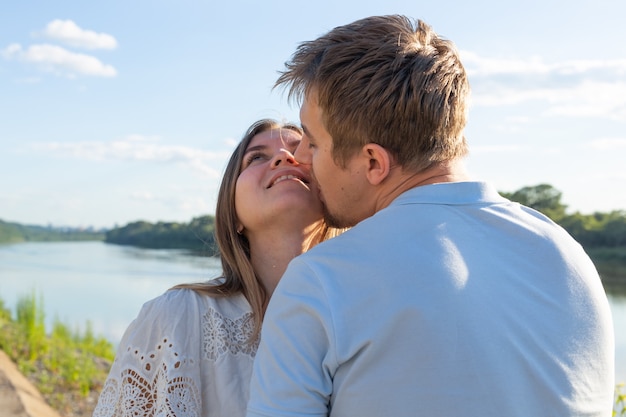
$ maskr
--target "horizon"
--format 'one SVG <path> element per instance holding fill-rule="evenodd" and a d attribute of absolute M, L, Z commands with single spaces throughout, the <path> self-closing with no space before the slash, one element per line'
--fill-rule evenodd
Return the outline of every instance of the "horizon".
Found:
<path fill-rule="evenodd" d="M 0 221 L 17 224 L 24 226 L 29 226 L 56 229 L 65 229 L 81 231 L 103 232 L 128 225 L 129 224 L 139 222 L 147 222 L 152 224 L 161 223 L 190 223 L 194 218 L 205 216 L 215 216 L 215 213 L 204 213 L 185 220 L 175 220 L 158 219 L 153 221 L 149 221 L 141 218 L 129 221 L 123 224 L 115 224 L 110 227 L 98 227 L 89 224 L 76 226 L 70 225 L 58 225 L 50 223 L 46 224 L 27 224 L 5 219 L 0 217 Z M 614 212 L 622 212 L 626 213 L 626 209 L 619 209 L 607 211 L 596 211 L 587 213 L 578 211 L 573 211 L 568 207 L 566 205 L 565 210 L 566 215 L 572 215 L 578 213 L 582 215 L 593 215 L 599 213 L 608 214 Z M 540 184 L 535 184 L 533 185 L 528 185 L 529 188 Z M 510 192 L 518 191 L 519 189 L 511 190 Z M 503 193 L 502 189 L 497 192 Z"/>

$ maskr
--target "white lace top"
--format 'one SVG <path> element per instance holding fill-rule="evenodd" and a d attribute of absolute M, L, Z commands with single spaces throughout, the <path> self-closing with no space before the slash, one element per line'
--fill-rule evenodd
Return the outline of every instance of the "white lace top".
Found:
<path fill-rule="evenodd" d="M 136 319 L 130 324 L 119 345 L 117 355 L 99 398 L 93 417 L 130 416 L 189 417 L 204 416 L 236 417 L 245 415 L 252 365 L 258 344 L 258 339 L 252 344 L 246 343 L 253 330 L 252 311 L 247 301 L 242 295 L 226 298 L 215 298 L 199 294 L 192 290 L 182 289 L 169 291 L 145 304 Z"/>

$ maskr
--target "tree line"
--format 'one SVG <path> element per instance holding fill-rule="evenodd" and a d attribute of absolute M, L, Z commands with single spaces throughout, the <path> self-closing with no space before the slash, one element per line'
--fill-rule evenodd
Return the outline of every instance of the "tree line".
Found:
<path fill-rule="evenodd" d="M 7 222 L 0 220 L 0 243 L 12 243 L 32 241 L 104 240 L 109 243 L 150 248 L 176 248 L 206 251 L 214 249 L 215 243 L 213 234 L 215 222 L 214 216 L 206 215 L 192 219 L 190 223 L 137 221 L 106 231 L 99 231 L 27 225 Z M 626 211 L 618 210 L 607 213 L 597 212 L 590 214 L 583 214 L 579 212 L 567 213 L 567 206 L 561 202 L 562 193 L 548 183 L 522 188 L 514 192 L 500 192 L 504 197 L 532 208 L 541 212 L 563 227 L 586 249 L 626 247 Z"/>
<path fill-rule="evenodd" d="M 618 286 L 623 288 L 626 284 L 626 211 L 621 210 L 604 213 L 583 214 L 579 212 L 568 214 L 566 205 L 562 203 L 562 193 L 549 184 L 541 184 L 524 187 L 514 192 L 500 192 L 504 197 L 532 208 L 546 215 L 569 232 L 585 249 L 595 263 L 607 286 Z M 208 215 L 192 219 L 191 223 L 175 223 L 159 222 L 155 224 L 143 221 L 134 222 L 107 232 L 105 241 L 109 243 L 137 246 L 147 248 L 179 248 L 193 250 L 209 256 L 218 256 L 213 236 L 215 217 Z"/>
<path fill-rule="evenodd" d="M 606 213 L 596 212 L 592 214 L 582 214 L 578 212 L 567 214 L 567 206 L 561 202 L 562 193 L 547 183 L 534 186 L 524 187 L 512 193 L 501 192 L 500 194 L 513 201 L 518 202 L 541 212 L 563 227 L 584 247 L 589 248 L 626 246 L 626 211 L 619 210 Z"/>
<path fill-rule="evenodd" d="M 596 212 L 591 214 L 583 214 L 579 212 L 568 213 L 566 205 L 562 203 L 562 193 L 550 184 L 540 184 L 533 186 L 527 186 L 513 192 L 500 192 L 504 197 L 542 212 L 569 232 L 585 249 L 597 265 L 603 277 L 620 277 L 621 282 L 626 280 L 626 211 L 618 210 L 607 213 Z M 217 256 L 214 234 L 215 218 L 211 214 L 192 219 L 190 223 L 162 222 L 152 223 L 144 221 L 138 221 L 103 232 L 85 231 L 74 229 L 65 230 L 39 226 L 28 226 L 0 221 L 0 243 L 11 243 L 27 241 L 84 240 L 103 240 L 108 243 L 149 248 L 170 248 L 191 250 L 207 256 Z"/>
<path fill-rule="evenodd" d="M 36 242 L 69 241 L 103 240 L 106 237 L 104 231 L 87 230 L 76 228 L 57 228 L 49 226 L 27 225 L 11 222 L 7 222 L 0 219 L 0 244 L 5 243 Z"/>
<path fill-rule="evenodd" d="M 106 232 L 105 241 L 108 243 L 158 249 L 186 249 L 210 256 L 217 255 L 214 236 L 215 218 L 210 215 L 193 218 L 190 223 L 162 222 L 152 223 L 144 221 L 133 222 Z"/>

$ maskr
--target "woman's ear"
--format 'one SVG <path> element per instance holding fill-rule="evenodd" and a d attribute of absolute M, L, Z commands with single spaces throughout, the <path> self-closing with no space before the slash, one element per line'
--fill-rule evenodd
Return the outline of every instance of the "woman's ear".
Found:
<path fill-rule="evenodd" d="M 363 156 L 368 160 L 366 176 L 370 184 L 377 185 L 381 183 L 390 173 L 392 160 L 391 156 L 385 148 L 375 143 L 369 143 L 362 148 Z"/>

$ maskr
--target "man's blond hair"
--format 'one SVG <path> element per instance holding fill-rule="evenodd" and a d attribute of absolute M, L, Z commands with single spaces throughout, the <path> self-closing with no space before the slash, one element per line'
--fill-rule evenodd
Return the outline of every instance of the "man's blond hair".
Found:
<path fill-rule="evenodd" d="M 368 17 L 336 28 L 315 40 L 301 43 L 275 84 L 289 87 L 289 99 L 303 100 L 305 96 L 316 95 L 325 127 L 333 138 L 333 157 L 342 167 L 352 155 L 367 143 L 376 143 L 388 150 L 402 168 L 417 173 L 435 164 L 467 155 L 467 144 L 463 133 L 467 117 L 467 100 L 470 88 L 464 68 L 453 43 L 440 37 L 425 22 L 412 20 L 404 16 L 392 15 Z"/>

